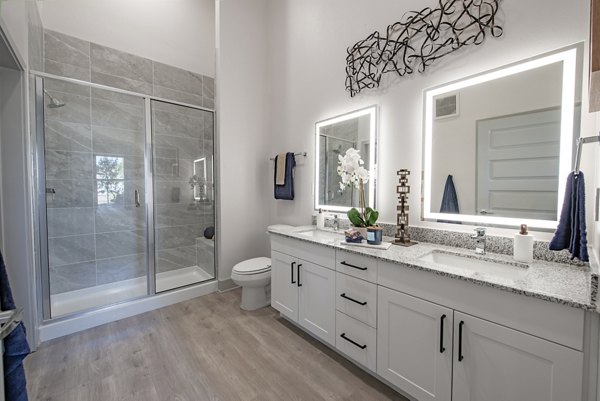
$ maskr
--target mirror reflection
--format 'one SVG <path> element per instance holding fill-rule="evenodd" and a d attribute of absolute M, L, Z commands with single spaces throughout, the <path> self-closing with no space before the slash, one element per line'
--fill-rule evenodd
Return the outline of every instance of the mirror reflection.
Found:
<path fill-rule="evenodd" d="M 322 121 L 317 123 L 315 132 L 318 158 L 316 162 L 315 193 L 315 208 L 343 211 L 359 205 L 358 192 L 354 187 L 341 188 L 341 179 L 338 173 L 339 156 L 343 156 L 349 148 L 358 149 L 361 158 L 364 162 L 364 167 L 371 172 L 369 177 L 373 177 L 364 187 L 368 205 L 374 206 L 374 163 L 373 163 L 375 147 L 376 106 L 367 108 Z"/>
<path fill-rule="evenodd" d="M 512 219 L 537 221 L 537 226 L 549 226 L 556 221 L 561 199 L 559 191 L 570 168 L 573 138 L 579 136 L 579 95 L 575 95 L 576 48 L 528 61 L 441 87 L 426 91 L 426 99 L 424 188 L 425 218 L 435 218 L 439 221 L 461 221 L 513 224 Z"/>

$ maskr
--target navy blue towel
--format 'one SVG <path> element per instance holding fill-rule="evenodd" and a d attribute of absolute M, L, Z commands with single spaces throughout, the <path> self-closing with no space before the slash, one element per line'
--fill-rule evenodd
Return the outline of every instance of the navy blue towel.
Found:
<path fill-rule="evenodd" d="M 296 165 L 294 153 L 290 152 L 286 153 L 285 174 L 285 181 L 284 185 L 277 185 L 276 182 L 277 170 L 275 167 L 274 180 L 274 195 L 275 199 L 290 200 L 294 200 L 294 192 L 293 173 L 295 165 Z M 277 161 L 278 155 L 275 158 L 275 166 L 277 166 Z"/>
<path fill-rule="evenodd" d="M 459 208 L 457 196 L 454 184 L 452 175 L 448 175 L 445 185 L 441 204 L 440 209 L 440 213 L 459 214 Z M 438 222 L 447 223 L 462 224 L 459 222 L 442 220 L 438 220 Z"/>
<path fill-rule="evenodd" d="M 30 349 L 26 337 L 25 325 L 21 322 L 4 340 L 4 351 L 3 358 L 5 389 L 5 395 L 6 401 L 28 401 L 26 383 L 26 379 L 23 364 L 23 359 L 30 353 Z M 1 252 L 0 253 L 0 307 L 3 311 L 16 309 L 5 265 Z"/>
<path fill-rule="evenodd" d="M 549 249 L 557 251 L 568 249 L 571 254 L 572 259 L 577 258 L 584 262 L 589 262 L 589 257 L 587 247 L 587 238 L 585 212 L 585 189 L 584 174 L 580 171 L 576 176 L 573 172 L 568 175 L 564 201 L 557 229 L 549 245 Z"/>
<path fill-rule="evenodd" d="M 445 185 L 443 196 L 440 209 L 440 213 L 444 213 L 459 214 L 459 208 L 457 196 L 454 184 L 452 175 L 448 175 Z"/>

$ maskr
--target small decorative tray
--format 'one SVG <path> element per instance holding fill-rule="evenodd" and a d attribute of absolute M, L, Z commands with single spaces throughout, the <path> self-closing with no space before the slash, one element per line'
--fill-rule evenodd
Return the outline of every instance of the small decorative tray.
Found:
<path fill-rule="evenodd" d="M 345 240 L 341 240 L 339 245 L 345 245 L 363 247 L 379 249 L 386 250 L 390 248 L 392 244 L 393 243 L 387 242 L 382 242 L 381 244 L 377 245 L 372 245 L 367 243 L 366 241 L 364 242 L 357 243 L 353 242 L 346 242 Z"/>

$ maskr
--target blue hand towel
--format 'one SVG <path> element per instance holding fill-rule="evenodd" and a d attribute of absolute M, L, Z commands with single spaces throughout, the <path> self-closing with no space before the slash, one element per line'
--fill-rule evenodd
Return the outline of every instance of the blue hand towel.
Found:
<path fill-rule="evenodd" d="M 459 214 L 459 208 L 457 196 L 454 184 L 452 175 L 448 175 L 445 185 L 443 196 L 440 209 L 440 213 L 446 213 Z"/>
<path fill-rule="evenodd" d="M 6 401 L 28 401 L 26 383 L 26 379 L 22 361 L 30 353 L 30 349 L 26 337 L 25 325 L 21 322 L 4 340 L 4 346 L 5 348 L 3 356 L 5 388 L 5 395 Z M 11 310 L 16 308 L 13 297 L 4 261 L 0 251 L 0 308 L 3 310 Z"/>
<path fill-rule="evenodd" d="M 589 262 L 589 257 L 587 247 L 587 238 L 585 212 L 585 188 L 584 175 L 581 171 L 577 175 L 573 172 L 568 175 L 564 201 L 558 226 L 556 231 L 549 245 L 549 249 L 557 251 L 565 249 L 569 250 L 572 259 L 577 258 L 584 262 Z"/>
<path fill-rule="evenodd" d="M 457 196 L 454 184 L 452 175 L 448 175 L 445 185 L 443 196 L 440 208 L 440 213 L 460 214 Z M 459 222 L 442 220 L 438 220 L 438 222 L 447 223 L 462 224 Z"/>
<path fill-rule="evenodd" d="M 293 174 L 294 168 L 296 163 L 294 153 L 290 152 L 286 153 L 285 174 L 285 181 L 284 185 L 277 185 L 276 182 L 277 171 L 275 168 L 274 181 L 274 195 L 275 199 L 290 200 L 294 200 L 294 191 Z M 275 161 L 275 165 L 277 165 L 277 160 L 278 156 L 276 156 Z"/>

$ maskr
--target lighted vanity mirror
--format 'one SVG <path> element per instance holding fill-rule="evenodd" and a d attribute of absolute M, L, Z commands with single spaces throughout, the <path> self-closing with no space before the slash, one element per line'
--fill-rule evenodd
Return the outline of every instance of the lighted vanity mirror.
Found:
<path fill-rule="evenodd" d="M 364 166 L 369 172 L 369 179 L 365 187 L 365 193 L 367 204 L 375 209 L 376 163 L 377 129 L 377 105 L 366 108 L 317 122 L 315 128 L 316 155 L 315 182 L 315 209 L 334 211 L 346 211 L 359 205 L 358 190 L 352 187 L 348 187 L 342 190 L 340 186 L 341 179 L 337 171 L 339 155 L 344 155 L 348 149 L 353 148 L 359 150 L 361 158 L 364 162 Z"/>
<path fill-rule="evenodd" d="M 582 45 L 577 45 L 424 91 L 424 102 L 423 217 L 430 221 L 461 222 L 510 226 L 526 223 L 533 227 L 554 230 L 562 205 L 566 178 L 572 168 L 572 155 L 575 138 L 579 136 L 581 87 L 581 63 Z"/>

